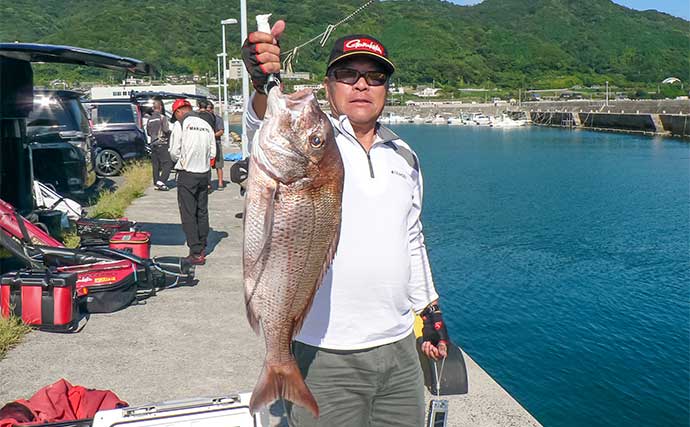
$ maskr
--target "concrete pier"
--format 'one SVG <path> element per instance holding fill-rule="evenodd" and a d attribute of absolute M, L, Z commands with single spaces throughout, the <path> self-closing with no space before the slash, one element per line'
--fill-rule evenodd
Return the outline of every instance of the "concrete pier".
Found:
<path fill-rule="evenodd" d="M 224 192 L 215 191 L 209 196 L 211 233 L 209 237 L 209 254 L 206 265 L 196 268 L 198 283 L 194 286 L 164 290 L 142 303 L 111 314 L 94 314 L 80 333 L 72 334 L 54 334 L 34 331 L 0 363 L 0 405 L 19 398 L 27 398 L 40 388 L 63 378 L 75 384 L 101 389 L 110 389 L 132 405 L 203 396 L 217 396 L 252 390 L 261 370 L 264 357 L 263 338 L 255 336 L 247 322 L 244 309 L 241 263 L 242 220 L 235 217 L 244 207 L 236 185 L 231 184 Z M 449 426 L 496 427 L 541 425 L 468 356 L 466 356 L 470 390 L 467 395 L 444 397 L 450 400 Z M 129 218 L 138 221 L 142 229 L 152 232 L 152 255 L 187 255 L 187 250 L 180 224 L 175 190 L 160 192 L 150 188 L 125 212 Z M 271 426 L 287 426 L 279 401 L 265 415 Z"/>

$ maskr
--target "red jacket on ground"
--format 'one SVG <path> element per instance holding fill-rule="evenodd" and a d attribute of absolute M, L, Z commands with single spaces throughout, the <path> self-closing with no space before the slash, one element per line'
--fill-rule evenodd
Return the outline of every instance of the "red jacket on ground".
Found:
<path fill-rule="evenodd" d="M 31 423 L 29 424 L 52 422 L 69 421 L 94 417 L 97 411 L 126 407 L 127 403 L 119 399 L 116 394 L 108 390 L 97 390 L 87 389 L 81 386 L 73 386 L 63 378 L 55 383 L 39 390 L 28 400 L 20 399 L 0 409 L 0 427 L 11 427 L 16 424 Z M 33 415 L 32 419 L 27 419 L 28 412 L 15 404 L 24 405 Z"/>

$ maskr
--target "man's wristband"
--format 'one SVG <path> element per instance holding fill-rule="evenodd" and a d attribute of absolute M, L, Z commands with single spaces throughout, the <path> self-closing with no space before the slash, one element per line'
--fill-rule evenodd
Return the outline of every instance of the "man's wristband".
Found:
<path fill-rule="evenodd" d="M 437 313 L 441 313 L 440 307 L 436 304 L 429 304 L 420 314 L 423 316 L 427 316 L 431 314 Z"/>

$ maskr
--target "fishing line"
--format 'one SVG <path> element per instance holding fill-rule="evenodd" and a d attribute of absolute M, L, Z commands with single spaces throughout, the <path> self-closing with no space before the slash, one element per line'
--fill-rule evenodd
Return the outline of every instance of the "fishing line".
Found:
<path fill-rule="evenodd" d="M 440 370 L 437 369 L 437 363 L 438 362 L 434 361 L 434 368 L 436 376 L 436 391 L 437 397 L 440 397 L 440 381 L 446 359 L 446 357 L 445 356 L 442 360 Z"/>
<path fill-rule="evenodd" d="M 311 39 L 295 47 L 287 52 L 280 54 L 286 58 L 283 61 L 283 67 L 288 73 L 292 73 L 292 63 L 295 62 L 301 48 L 317 40 L 322 48 L 324 47 L 328 39 L 335 29 L 342 24 L 348 21 L 358 14 L 364 9 L 377 0 L 368 0 L 354 11 L 339 21 L 334 24 L 329 24 L 324 31 Z"/>

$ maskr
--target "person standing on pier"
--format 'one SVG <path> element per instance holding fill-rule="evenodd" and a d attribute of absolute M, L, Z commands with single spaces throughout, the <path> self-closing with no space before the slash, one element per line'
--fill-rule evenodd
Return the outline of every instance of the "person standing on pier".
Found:
<path fill-rule="evenodd" d="M 172 160 L 169 153 L 169 138 L 171 133 L 169 123 L 164 111 L 164 107 L 161 99 L 154 99 L 153 104 L 153 110 L 146 123 L 146 132 L 150 138 L 152 167 L 154 187 L 156 190 L 165 191 L 169 190 L 167 184 L 170 174 L 172 166 Z"/>
<path fill-rule="evenodd" d="M 215 119 L 215 126 L 214 126 L 216 142 L 216 154 L 214 167 L 217 173 L 218 183 L 217 187 L 220 192 L 225 189 L 225 183 L 223 177 L 223 173 L 224 161 L 221 138 L 224 133 L 224 125 L 222 117 L 214 113 L 214 105 L 211 101 L 207 101 L 207 110 Z"/>
<path fill-rule="evenodd" d="M 345 168 L 345 179 L 343 193 L 341 235 L 334 260 L 314 298 L 313 305 L 293 343 L 292 350 L 306 383 L 317 401 L 320 411 L 318 420 L 306 408 L 288 404 L 288 420 L 292 426 L 419 426 L 423 424 L 425 411 L 423 378 L 416 350 L 413 329 L 415 313 L 421 313 L 425 321 L 422 351 L 434 360 L 446 356 L 448 339 L 430 269 L 420 219 L 422 203 L 422 178 L 417 157 L 410 147 L 389 129 L 379 125 L 378 120 L 384 108 L 390 77 L 395 68 L 384 45 L 370 35 L 349 35 L 336 40 L 329 56 L 324 84 L 331 111 L 331 121 Z M 267 107 L 267 96 L 263 89 L 269 74 L 280 73 L 280 49 L 277 41 L 285 27 L 284 21 L 277 21 L 270 33 L 254 32 L 249 35 L 242 48 L 243 59 L 255 89 L 244 117 L 250 142 L 260 126 Z"/>
<path fill-rule="evenodd" d="M 205 265 L 205 253 L 209 228 L 208 203 L 208 190 L 210 171 L 210 161 L 216 154 L 214 131 L 207 121 L 200 117 L 198 113 L 192 111 L 192 105 L 185 99 L 179 99 L 174 102 L 172 109 L 174 125 L 171 136 L 170 153 L 173 160 L 177 162 L 175 166 L 177 172 L 177 195 L 182 225 L 190 251 L 188 259 L 194 265 Z"/>

